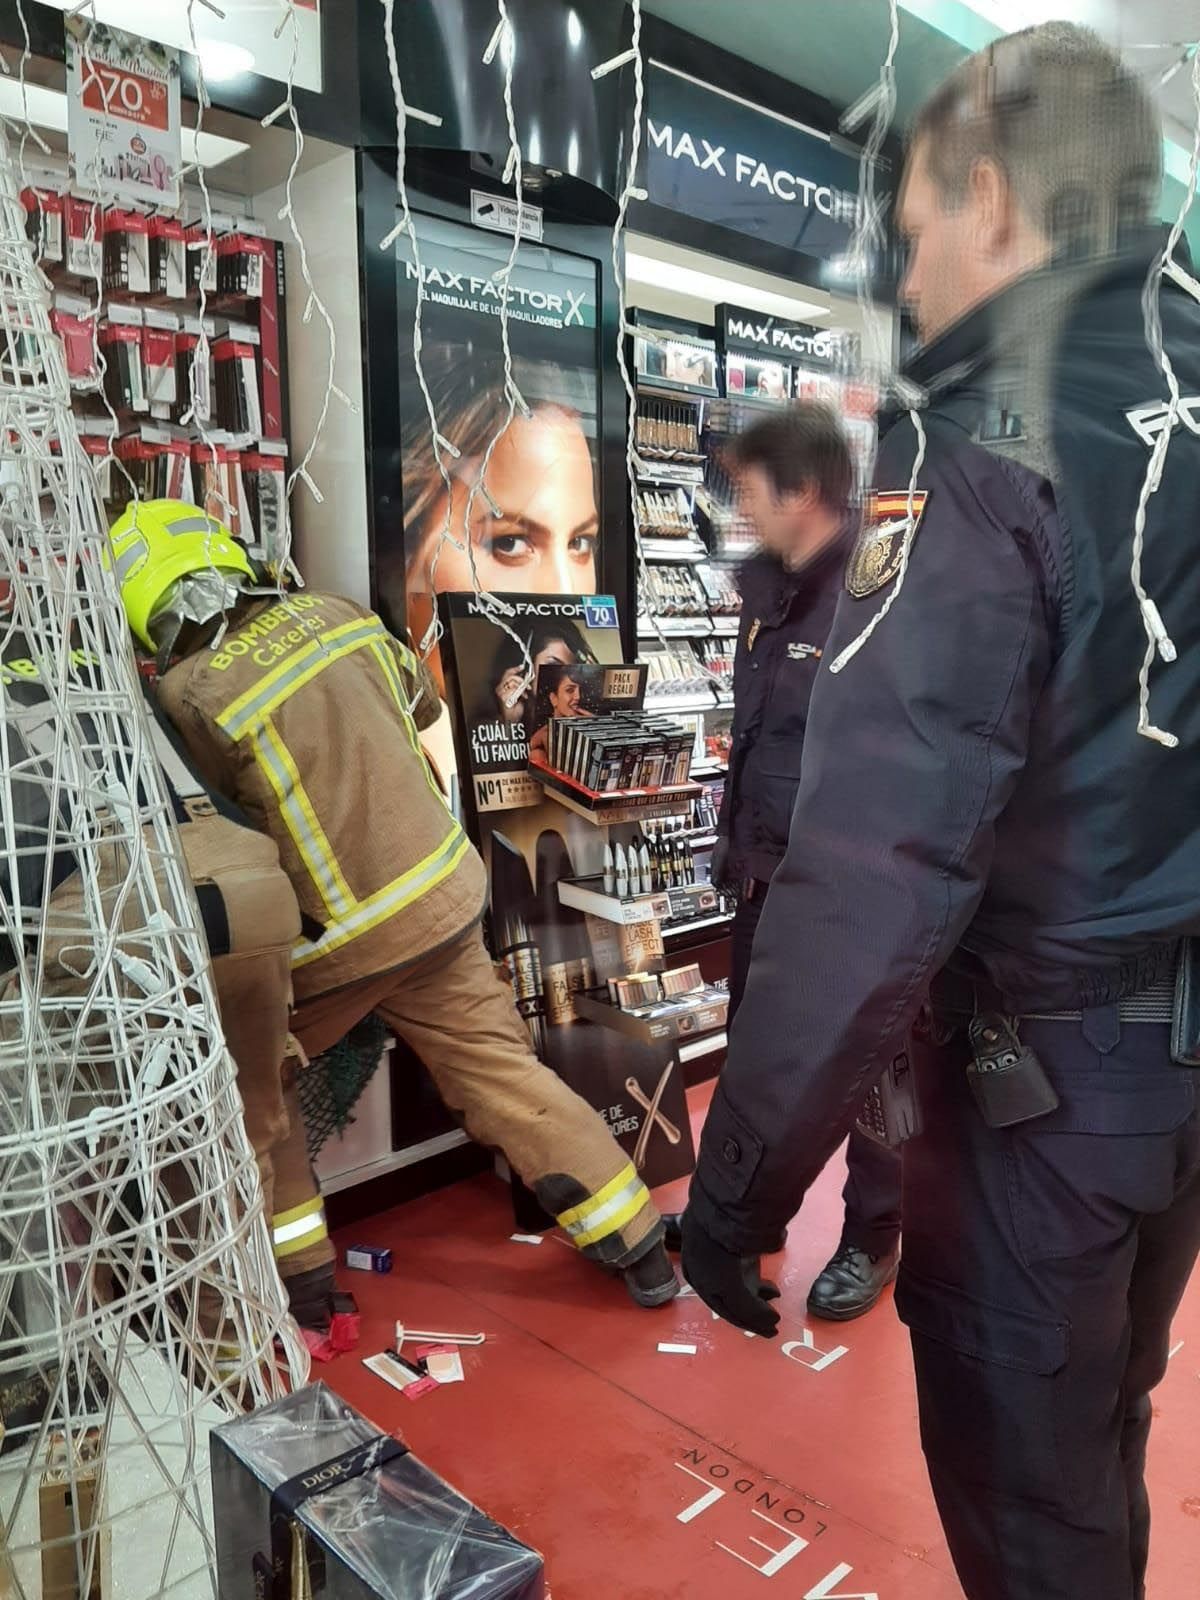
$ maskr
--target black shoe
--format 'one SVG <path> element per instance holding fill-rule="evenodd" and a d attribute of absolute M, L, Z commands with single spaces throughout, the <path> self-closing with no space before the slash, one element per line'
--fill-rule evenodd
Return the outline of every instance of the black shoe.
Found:
<path fill-rule="evenodd" d="M 335 1265 L 331 1262 L 298 1274 L 283 1277 L 282 1281 L 288 1296 L 290 1313 L 299 1326 L 318 1333 L 328 1332 L 331 1316 L 330 1298 L 336 1289 Z"/>
<path fill-rule="evenodd" d="M 683 1213 L 664 1213 L 664 1242 L 667 1250 L 677 1254 L 682 1251 L 682 1231 Z M 765 1253 L 770 1254 L 780 1254 L 786 1247 L 787 1231 L 784 1230 L 773 1250 Z"/>
<path fill-rule="evenodd" d="M 682 1249 L 682 1235 L 683 1213 L 665 1213 L 662 1218 L 664 1225 L 664 1245 L 666 1250 L 676 1254 L 680 1253 Z"/>
<path fill-rule="evenodd" d="M 878 1257 L 844 1244 L 814 1282 L 807 1303 L 809 1313 L 819 1319 L 842 1322 L 855 1319 L 869 1311 L 878 1301 L 883 1291 L 898 1275 L 899 1248 Z"/>
<path fill-rule="evenodd" d="M 643 1308 L 656 1308 L 668 1304 L 679 1295 L 681 1286 L 662 1243 L 657 1243 L 645 1255 L 621 1271 L 626 1287 L 633 1301 Z"/>

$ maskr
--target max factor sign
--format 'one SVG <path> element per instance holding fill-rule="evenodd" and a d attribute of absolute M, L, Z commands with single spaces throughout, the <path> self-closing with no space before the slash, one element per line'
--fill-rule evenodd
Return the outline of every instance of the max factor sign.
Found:
<path fill-rule="evenodd" d="M 790 322 L 733 306 L 725 305 L 717 309 L 725 349 L 769 354 L 803 363 L 831 365 L 836 352 L 837 337 L 833 330 L 818 329 L 806 324 Z"/>
<path fill-rule="evenodd" d="M 652 62 L 648 71 L 644 182 L 650 203 L 678 211 L 699 224 L 712 224 L 819 259 L 828 259 L 845 252 L 859 215 L 859 163 L 853 152 L 821 133 L 706 85 L 661 63 Z"/>
<path fill-rule="evenodd" d="M 509 319 L 558 328 L 594 326 L 593 301 L 587 293 L 546 275 L 544 283 L 522 283 L 512 279 L 506 284 L 447 266 L 421 265 L 422 297 L 431 302 L 474 313 L 499 316 L 503 304 L 507 302 Z M 417 269 L 411 261 L 404 263 L 406 276 L 411 281 L 417 278 Z"/>
<path fill-rule="evenodd" d="M 762 189 L 774 200 L 814 209 L 823 216 L 853 227 L 858 219 L 859 201 L 855 194 L 845 192 L 815 178 L 772 165 L 754 153 L 727 150 L 725 146 L 711 144 L 708 139 L 683 128 L 657 124 L 648 118 L 647 129 L 651 145 L 674 161 L 690 163 L 698 172 L 708 172 L 753 191 Z"/>

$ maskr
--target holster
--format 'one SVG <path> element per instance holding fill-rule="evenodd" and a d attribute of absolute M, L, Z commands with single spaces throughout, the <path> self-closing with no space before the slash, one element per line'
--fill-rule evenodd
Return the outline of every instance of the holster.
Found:
<path fill-rule="evenodd" d="M 1171 1037 L 1171 1052 L 1173 1060 L 1181 1066 L 1200 1067 L 1200 939 L 1188 937 L 1182 941 L 1176 978 Z"/>

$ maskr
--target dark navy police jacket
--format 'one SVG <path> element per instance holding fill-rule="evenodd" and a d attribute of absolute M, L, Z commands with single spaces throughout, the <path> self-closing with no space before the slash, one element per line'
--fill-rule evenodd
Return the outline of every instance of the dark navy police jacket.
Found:
<path fill-rule="evenodd" d="M 769 882 L 785 852 L 798 787 L 810 698 L 840 593 L 848 545 L 841 537 L 793 572 L 767 552 L 751 557 L 739 570 L 742 610 L 733 673 L 734 704 L 733 741 L 718 831 L 725 844 L 722 877 L 728 881 L 751 879 Z"/>
<path fill-rule="evenodd" d="M 1148 637 L 1130 579 L 1134 514 L 1168 387 L 1145 342 L 1140 292 L 1162 239 L 1149 237 L 1123 257 L 1031 275 L 965 319 L 918 356 L 910 374 L 926 391 L 927 456 L 918 478 L 920 518 L 898 594 L 895 498 L 876 502 L 855 547 L 809 710 L 803 770 L 788 849 L 766 899 L 746 995 L 704 1134 L 691 1200 L 701 1225 L 731 1250 L 767 1250 L 851 1125 L 862 1096 L 897 1051 L 938 971 L 950 963 L 988 977 L 1013 1012 L 1098 1005 L 1145 987 L 1171 971 L 1180 935 L 1200 931 L 1200 305 L 1168 282 L 1161 293 L 1164 340 L 1180 383 L 1184 408 L 1148 518 L 1143 577 L 1179 653 L 1176 662 L 1152 667 L 1150 721 L 1180 738 L 1173 751 L 1138 734 L 1139 676 Z M 900 412 L 882 436 L 875 488 L 906 495 L 918 441 L 911 418 Z M 894 594 L 891 610 L 839 674 L 828 669 Z"/>

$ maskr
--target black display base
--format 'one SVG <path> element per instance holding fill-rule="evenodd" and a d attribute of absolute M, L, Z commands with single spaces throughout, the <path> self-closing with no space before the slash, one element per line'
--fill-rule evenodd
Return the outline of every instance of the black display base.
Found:
<path fill-rule="evenodd" d="M 493 1158 L 488 1151 L 473 1143 L 467 1143 L 392 1172 L 364 1181 L 325 1197 L 325 1207 L 328 1226 L 333 1230 L 360 1223 L 407 1202 L 493 1170 Z"/>

